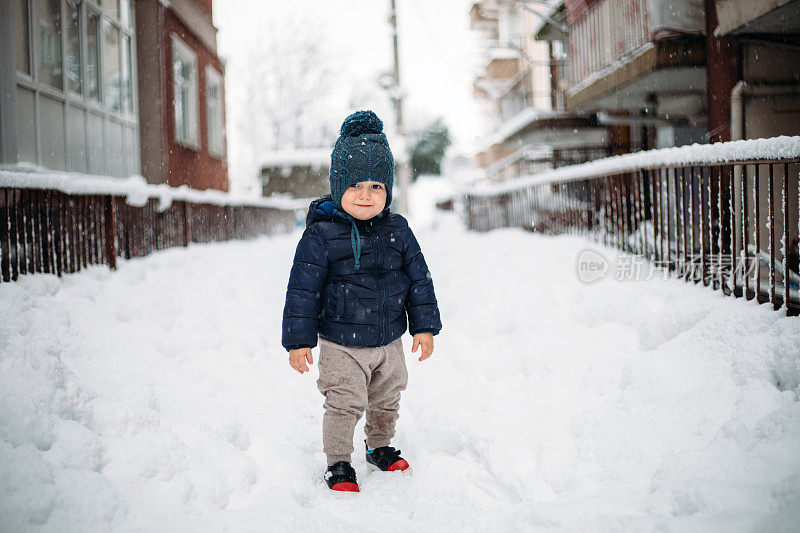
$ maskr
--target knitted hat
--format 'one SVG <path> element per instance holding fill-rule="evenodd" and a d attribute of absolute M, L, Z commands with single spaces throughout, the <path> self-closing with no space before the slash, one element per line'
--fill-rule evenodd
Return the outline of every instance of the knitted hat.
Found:
<path fill-rule="evenodd" d="M 356 111 L 347 117 L 341 126 L 340 135 L 335 144 L 331 155 L 330 182 L 331 195 L 337 206 L 341 208 L 341 199 L 344 192 L 349 186 L 362 181 L 376 181 L 385 185 L 387 195 L 386 206 L 390 205 L 392 198 L 392 191 L 394 176 L 394 164 L 393 157 L 383 130 L 383 123 L 373 111 Z"/>

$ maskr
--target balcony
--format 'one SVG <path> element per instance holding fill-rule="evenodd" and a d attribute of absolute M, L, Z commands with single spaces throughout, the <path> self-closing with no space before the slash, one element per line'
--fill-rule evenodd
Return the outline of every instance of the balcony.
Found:
<path fill-rule="evenodd" d="M 777 0 L 758 2 L 743 0 L 716 0 L 716 4 L 719 21 L 719 31 L 720 35 L 755 33 L 760 34 L 772 34 L 783 35 L 797 33 L 800 22 L 800 3 L 795 0 Z"/>
<path fill-rule="evenodd" d="M 496 3 L 489 1 L 487 2 L 475 2 L 470 9 L 470 29 L 474 31 L 496 31 L 498 22 L 498 11 Z"/>
<path fill-rule="evenodd" d="M 592 111 L 612 105 L 622 109 L 638 110 L 642 108 L 648 94 L 663 93 L 689 95 L 699 101 L 705 90 L 705 20 L 702 0 L 673 0 L 669 3 L 655 4 L 646 0 L 601 0 L 578 13 L 572 12 L 571 30 L 568 39 L 568 58 L 566 107 L 572 110 Z M 676 102 L 675 107 L 692 109 L 695 102 Z"/>
<path fill-rule="evenodd" d="M 515 117 L 524 110 L 532 106 L 532 99 L 530 94 L 524 93 L 509 93 L 499 99 L 500 115 L 501 121 L 504 123 Z"/>
<path fill-rule="evenodd" d="M 484 46 L 486 50 L 485 56 L 486 60 L 484 68 L 485 78 L 489 80 L 508 80 L 514 77 L 520 72 L 522 65 L 522 57 L 521 48 L 514 46 L 510 43 L 494 40 L 488 41 Z"/>

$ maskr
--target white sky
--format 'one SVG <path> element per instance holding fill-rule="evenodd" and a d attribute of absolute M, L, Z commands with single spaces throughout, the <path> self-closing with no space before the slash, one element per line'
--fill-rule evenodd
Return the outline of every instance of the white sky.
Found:
<path fill-rule="evenodd" d="M 473 153 L 480 128 L 478 107 L 472 96 L 473 67 L 476 56 L 474 38 L 469 28 L 469 0 L 397 0 L 401 72 L 401 83 L 406 93 L 405 110 L 406 123 L 411 125 L 441 116 L 449 127 L 454 144 L 452 152 Z M 293 3 L 273 0 L 219 0 L 214 3 L 214 23 L 219 28 L 218 41 L 221 55 L 230 63 L 236 61 L 238 53 L 273 21 L 290 15 L 319 18 L 326 26 L 331 48 L 347 59 L 350 77 L 354 84 L 372 83 L 379 72 L 392 71 L 392 61 L 390 29 L 388 22 L 390 0 L 300 0 Z M 238 81 L 227 75 L 228 95 Z M 381 115 L 386 123 L 394 123 L 394 116 Z"/>

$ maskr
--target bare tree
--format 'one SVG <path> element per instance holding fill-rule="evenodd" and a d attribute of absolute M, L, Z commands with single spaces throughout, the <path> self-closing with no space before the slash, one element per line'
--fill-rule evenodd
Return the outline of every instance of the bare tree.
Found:
<path fill-rule="evenodd" d="M 326 146 L 333 143 L 334 123 L 343 106 L 342 60 L 331 49 L 322 23 L 308 16 L 301 20 L 295 17 L 282 18 L 271 24 L 236 58 L 229 63 L 226 76 L 230 90 L 229 108 L 231 113 L 231 162 L 238 179 L 256 185 L 259 166 L 259 154 L 270 151 Z"/>

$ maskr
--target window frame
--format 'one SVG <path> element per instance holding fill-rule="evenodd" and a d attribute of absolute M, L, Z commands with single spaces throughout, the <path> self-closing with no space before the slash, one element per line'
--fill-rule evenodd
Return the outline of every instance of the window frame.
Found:
<path fill-rule="evenodd" d="M 205 95 L 207 135 L 207 147 L 209 155 L 219 160 L 224 160 L 226 152 L 226 133 L 224 107 L 224 79 L 221 73 L 211 64 L 205 65 Z M 212 143 L 212 127 L 211 106 L 212 102 L 209 89 L 212 84 L 216 84 L 219 88 L 216 103 L 216 109 L 218 113 L 218 146 Z"/>
<path fill-rule="evenodd" d="M 172 77 L 173 139 L 176 144 L 196 151 L 200 150 L 200 131 L 199 60 L 198 53 L 182 40 L 178 34 L 173 32 L 170 37 L 172 47 L 170 55 L 172 67 L 170 71 Z M 190 135 L 185 138 L 179 135 L 180 131 L 178 125 L 178 103 L 177 94 L 178 84 L 176 79 L 174 66 L 177 59 L 186 60 L 193 64 L 192 75 L 190 81 L 188 109 L 191 113 L 188 127 Z"/>
<path fill-rule="evenodd" d="M 121 44 L 122 40 L 119 24 L 115 23 L 113 19 L 109 17 L 104 13 L 100 20 L 98 35 L 101 69 L 100 87 L 101 99 L 104 109 L 113 115 L 120 116 L 123 114 L 121 79 L 122 59 Z M 111 102 L 109 98 L 110 92 L 106 89 L 111 86 L 107 83 L 106 75 L 110 72 L 107 72 L 106 55 L 108 46 L 106 42 L 107 32 L 116 32 L 117 44 L 117 50 L 116 57 L 118 74 L 117 85 L 119 106 L 117 110 L 111 107 Z"/>
<path fill-rule="evenodd" d="M 15 53 L 13 70 L 17 78 L 22 79 L 32 84 L 34 79 L 35 59 L 33 56 L 34 50 L 33 42 L 34 38 L 32 19 L 33 9 L 32 0 L 25 0 L 26 14 L 26 22 L 27 26 L 26 31 L 27 42 L 25 43 L 27 47 L 27 72 L 19 69 L 16 64 L 16 51 Z M 15 46 L 20 44 L 16 42 L 16 34 L 12 37 Z"/>
<path fill-rule="evenodd" d="M 84 32 L 82 37 L 83 41 L 83 53 L 84 85 L 83 98 L 86 103 L 93 107 L 102 109 L 110 112 L 104 105 L 104 92 L 103 35 L 104 15 L 102 10 L 94 4 L 84 2 L 83 24 Z M 89 96 L 89 62 L 90 48 L 88 40 L 89 19 L 93 17 L 97 18 L 97 26 L 95 31 L 96 45 L 94 52 L 96 61 L 96 69 L 94 81 L 96 82 L 96 98 L 93 96 Z"/>
<path fill-rule="evenodd" d="M 63 0 L 62 5 L 64 24 L 63 37 L 64 49 L 63 53 L 64 89 L 64 93 L 79 99 L 84 99 L 86 91 L 86 67 L 85 62 L 87 55 L 86 14 L 87 6 L 85 2 L 77 2 L 74 7 L 78 14 L 78 25 L 77 29 L 78 35 L 78 45 L 79 67 L 78 71 L 80 76 L 80 91 L 75 91 L 69 85 L 69 79 L 67 75 L 67 61 L 69 41 L 67 28 L 69 24 L 67 6 L 71 0 Z"/>
<path fill-rule="evenodd" d="M 59 49 L 60 87 L 54 86 L 44 79 L 41 71 L 42 67 L 43 39 L 42 24 L 36 22 L 39 5 L 47 2 L 49 0 L 32 0 L 28 2 L 29 25 L 31 45 L 30 49 L 33 55 L 31 75 L 33 84 L 48 92 L 58 95 L 62 98 L 69 93 L 66 84 L 65 63 L 66 55 L 65 44 L 66 40 L 65 17 L 66 9 L 64 5 L 66 0 L 59 0 L 56 12 L 59 19 L 59 30 L 56 38 L 51 42 L 57 42 Z M 24 72 L 16 71 L 24 76 Z"/>

